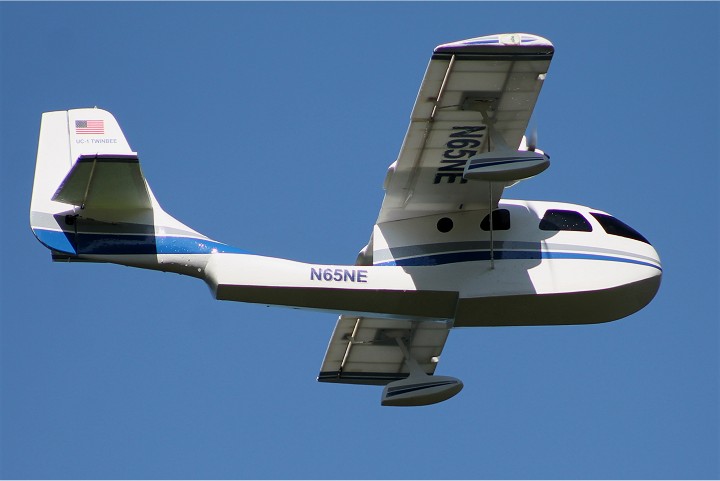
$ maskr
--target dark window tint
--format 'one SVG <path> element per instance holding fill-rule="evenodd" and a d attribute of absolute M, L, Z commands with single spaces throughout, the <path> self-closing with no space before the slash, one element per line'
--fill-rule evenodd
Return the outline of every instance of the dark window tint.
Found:
<path fill-rule="evenodd" d="M 492 217 L 493 221 L 492 224 L 493 230 L 506 230 L 510 229 L 510 212 L 506 209 L 499 209 L 492 212 Z M 482 221 L 480 225 L 481 229 L 485 231 L 490 231 L 490 214 L 488 214 Z"/>
<path fill-rule="evenodd" d="M 620 236 L 636 240 L 650 244 L 648 240 L 638 232 L 631 227 L 619 220 L 611 216 L 598 213 L 590 213 L 600 224 L 608 234 Z"/>
<path fill-rule="evenodd" d="M 444 218 L 439 219 L 436 225 L 438 230 L 443 233 L 446 233 L 453 229 L 453 223 L 452 219 L 446 217 L 442 217 Z"/>
<path fill-rule="evenodd" d="M 586 218 L 579 213 L 574 211 L 551 209 L 546 212 L 539 225 L 539 229 L 547 231 L 579 231 L 588 232 L 592 231 L 592 227 Z"/>

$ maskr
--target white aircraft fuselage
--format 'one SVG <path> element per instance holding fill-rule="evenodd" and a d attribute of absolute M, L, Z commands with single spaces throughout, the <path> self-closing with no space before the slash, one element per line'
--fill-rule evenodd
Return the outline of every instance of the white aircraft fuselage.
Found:
<path fill-rule="evenodd" d="M 480 326 L 587 324 L 612 321 L 632 314 L 649 303 L 659 288 L 662 270 L 658 254 L 647 241 L 607 232 L 595 216 L 609 216 L 602 211 L 572 204 L 538 201 L 502 200 L 494 213 L 496 229 L 489 230 L 488 211 L 466 211 L 381 223 L 374 227 L 372 252 L 359 256 L 360 265 L 329 265 L 311 264 L 246 253 L 178 229 L 174 234 L 163 233 L 164 229 L 139 239 L 125 235 L 107 236 L 97 224 L 83 235 L 83 224 L 79 224 L 78 256 L 91 260 L 180 273 L 204 279 L 218 299 L 338 312 L 343 314 L 395 318 L 449 319 L 455 327 Z M 540 229 L 544 214 L 549 211 L 570 212 L 584 219 L 583 230 Z M 93 252 L 100 244 L 106 252 L 149 250 L 154 254 L 106 254 Z M 420 245 L 413 239 L 424 239 Z"/>

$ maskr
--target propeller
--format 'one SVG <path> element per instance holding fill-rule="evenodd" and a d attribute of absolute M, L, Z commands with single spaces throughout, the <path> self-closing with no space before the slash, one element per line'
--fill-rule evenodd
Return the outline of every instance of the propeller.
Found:
<path fill-rule="evenodd" d="M 531 130 L 529 138 L 527 138 L 527 150 L 530 151 L 535 151 L 537 147 L 538 135 L 537 127 L 533 127 L 532 132 Z"/>

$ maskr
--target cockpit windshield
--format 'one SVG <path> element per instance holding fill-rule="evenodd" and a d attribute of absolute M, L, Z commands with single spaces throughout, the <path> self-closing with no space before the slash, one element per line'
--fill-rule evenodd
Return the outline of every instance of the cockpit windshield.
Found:
<path fill-rule="evenodd" d="M 647 239 L 634 229 L 621 221 L 609 215 L 597 213 L 590 213 L 600 224 L 606 232 L 611 235 L 615 235 L 640 241 L 649 244 L 651 243 Z"/>
<path fill-rule="evenodd" d="M 592 227 L 588 220 L 579 213 L 575 211 L 555 209 L 548 209 L 545 213 L 539 224 L 540 230 L 549 231 L 568 231 L 591 232 Z"/>

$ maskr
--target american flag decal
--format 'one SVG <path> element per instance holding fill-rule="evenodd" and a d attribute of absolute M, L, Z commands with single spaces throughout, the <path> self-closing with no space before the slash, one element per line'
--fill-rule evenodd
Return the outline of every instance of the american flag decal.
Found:
<path fill-rule="evenodd" d="M 75 133 L 79 135 L 86 134 L 105 134 L 104 124 L 104 120 L 75 120 Z"/>

